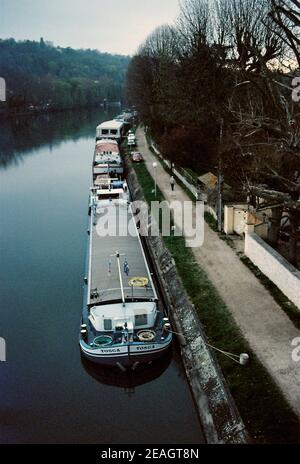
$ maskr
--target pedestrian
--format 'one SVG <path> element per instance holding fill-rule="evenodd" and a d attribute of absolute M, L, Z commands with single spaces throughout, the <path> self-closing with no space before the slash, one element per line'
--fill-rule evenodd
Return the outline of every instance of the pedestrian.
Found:
<path fill-rule="evenodd" d="M 175 180 L 173 176 L 171 176 L 170 179 L 170 183 L 172 191 L 174 191 L 175 184 Z"/>

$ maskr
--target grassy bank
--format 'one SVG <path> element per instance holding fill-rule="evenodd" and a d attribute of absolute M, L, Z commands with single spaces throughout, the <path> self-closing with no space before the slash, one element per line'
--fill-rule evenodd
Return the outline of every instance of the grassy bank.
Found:
<path fill-rule="evenodd" d="M 228 309 L 209 280 L 204 272 L 198 265 L 191 250 L 186 247 L 184 237 L 163 237 L 175 260 L 178 272 L 181 277 L 185 288 L 198 313 L 210 343 L 220 349 L 238 354 L 244 352 L 250 353 L 251 363 L 245 367 L 238 365 L 221 354 L 214 353 L 217 358 L 235 401 L 248 430 L 255 442 L 280 443 L 296 443 L 299 439 L 299 424 L 295 415 L 271 378 L 249 347 L 230 314 Z M 134 165 L 139 181 L 142 186 L 145 198 L 149 202 L 155 199 L 153 191 L 154 186 L 153 180 L 144 164 Z M 156 199 L 163 200 L 163 195 L 158 188 Z"/>

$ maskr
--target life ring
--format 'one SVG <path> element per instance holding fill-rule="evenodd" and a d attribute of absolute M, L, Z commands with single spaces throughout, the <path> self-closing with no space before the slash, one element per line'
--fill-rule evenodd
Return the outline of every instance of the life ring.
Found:
<path fill-rule="evenodd" d="M 93 342 L 93 347 L 99 348 L 108 346 L 112 344 L 113 342 L 113 340 L 111 336 L 103 335 L 95 338 Z"/>
<path fill-rule="evenodd" d="M 138 336 L 139 341 L 144 342 L 152 342 L 156 338 L 156 334 L 154 331 L 148 330 L 143 330 L 137 333 L 137 338 Z"/>
<path fill-rule="evenodd" d="M 149 281 L 147 277 L 134 277 L 130 279 L 128 283 L 129 283 L 130 286 L 135 287 L 146 287 L 148 285 Z"/>

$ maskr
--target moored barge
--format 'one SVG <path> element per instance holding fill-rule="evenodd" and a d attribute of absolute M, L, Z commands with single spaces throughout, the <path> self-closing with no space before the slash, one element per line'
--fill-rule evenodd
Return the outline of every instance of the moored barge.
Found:
<path fill-rule="evenodd" d="M 87 269 L 85 280 L 84 302 L 80 338 L 80 347 L 85 358 L 98 364 L 119 366 L 123 370 L 129 367 L 135 369 L 140 363 L 150 363 L 167 352 L 172 342 L 172 335 L 169 322 L 165 315 L 162 303 L 158 297 L 138 230 L 126 182 L 107 176 L 97 176 L 97 181 L 91 189 L 90 200 L 90 216 L 88 236 Z"/>

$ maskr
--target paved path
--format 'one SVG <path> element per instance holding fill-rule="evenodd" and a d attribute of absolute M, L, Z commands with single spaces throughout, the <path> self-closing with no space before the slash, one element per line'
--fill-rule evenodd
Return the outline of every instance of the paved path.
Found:
<path fill-rule="evenodd" d="M 230 311 L 233 317 L 252 349 L 272 376 L 294 410 L 300 419 L 300 362 L 296 363 L 292 361 L 291 354 L 292 350 L 291 343 L 295 337 L 300 337 L 300 331 L 294 325 L 269 293 L 252 273 L 240 260 L 233 250 L 205 223 L 205 232 L 204 244 L 198 248 L 191 248 L 200 266 L 206 273 Z M 185 192 L 176 184 L 174 193 L 171 191 L 168 173 L 163 168 L 160 163 L 157 163 L 157 184 L 167 200 L 189 201 L 189 199 Z M 137 134 L 137 141 L 139 150 L 143 155 L 149 172 L 153 175 L 153 168 L 152 163 L 157 160 L 148 147 L 143 129 L 138 127 Z"/>

